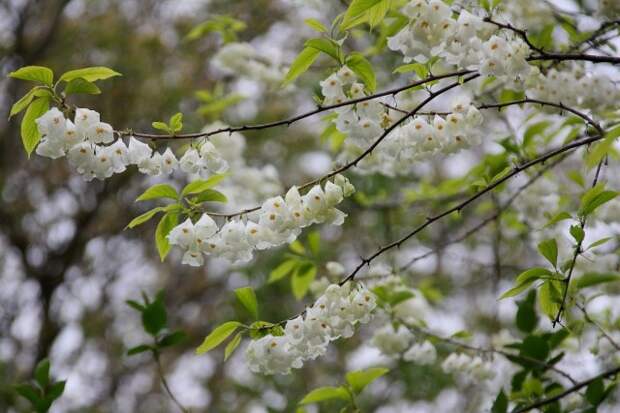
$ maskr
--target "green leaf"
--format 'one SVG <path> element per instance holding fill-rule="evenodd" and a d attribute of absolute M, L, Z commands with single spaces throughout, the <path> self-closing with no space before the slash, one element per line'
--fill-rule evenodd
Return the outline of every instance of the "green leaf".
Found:
<path fill-rule="evenodd" d="M 557 243 L 555 239 L 549 239 L 543 241 L 538 244 L 538 249 L 541 254 L 555 267 L 557 266 L 558 252 Z"/>
<path fill-rule="evenodd" d="M 525 290 L 535 281 L 543 276 L 548 276 L 552 274 L 548 269 L 536 267 L 525 271 L 517 276 L 514 287 L 507 291 L 503 293 L 499 298 L 502 299 L 509 297 L 515 296 L 519 294 Z"/>
<path fill-rule="evenodd" d="M 256 295 L 254 289 L 250 287 L 244 287 L 235 290 L 235 295 L 239 301 L 252 316 L 254 319 L 258 319 L 258 305 Z"/>
<path fill-rule="evenodd" d="M 305 48 L 310 47 L 325 53 L 333 58 L 338 62 L 340 62 L 340 46 L 334 42 L 328 39 L 322 38 L 308 39 L 304 44 Z"/>
<path fill-rule="evenodd" d="M 620 281 L 620 274 L 616 273 L 598 273 L 590 272 L 582 275 L 582 276 L 575 280 L 574 286 L 578 289 L 585 288 L 605 283 L 614 282 Z"/>
<path fill-rule="evenodd" d="M 340 30 L 346 30 L 354 26 L 354 24 L 359 17 L 364 13 L 381 2 L 383 0 L 353 0 L 350 4 L 345 14 L 342 22 L 340 26 Z"/>
<path fill-rule="evenodd" d="M 617 197 L 619 193 L 614 191 L 602 191 L 591 199 L 589 199 L 587 203 L 582 205 L 580 212 L 584 217 L 590 214 L 599 207 L 604 204 L 612 200 Z"/>
<path fill-rule="evenodd" d="M 175 200 L 178 200 L 178 194 L 175 188 L 170 185 L 166 184 L 157 184 L 152 186 L 142 193 L 136 200 L 136 202 L 156 199 L 163 198 L 167 198 Z"/>
<path fill-rule="evenodd" d="M 169 123 L 170 128 L 173 132 L 177 132 L 181 131 L 183 125 L 182 121 L 183 117 L 183 114 L 179 112 L 174 115 L 170 118 Z"/>
<path fill-rule="evenodd" d="M 61 381 L 55 382 L 50 385 L 46 394 L 46 398 L 50 403 L 57 399 L 61 396 L 64 391 L 66 380 Z"/>
<path fill-rule="evenodd" d="M 491 413 L 507 413 L 508 409 L 508 400 L 503 390 L 504 389 L 501 389 L 496 398 L 493 404 L 491 409 Z"/>
<path fill-rule="evenodd" d="M 346 374 L 346 379 L 347 383 L 351 386 L 352 390 L 357 394 L 361 393 L 366 386 L 378 378 L 384 375 L 389 372 L 389 369 L 380 367 L 371 368 L 364 370 L 350 372 Z"/>
<path fill-rule="evenodd" d="M 302 74 L 307 71 L 317 58 L 320 52 L 318 49 L 311 47 L 305 47 L 295 59 L 292 63 L 284 79 L 283 84 L 285 85 L 289 84 Z"/>
<path fill-rule="evenodd" d="M 156 122 L 152 122 L 152 126 L 154 129 L 161 130 L 167 132 L 171 132 L 170 128 L 169 127 L 166 123 L 158 121 L 154 121 Z"/>
<path fill-rule="evenodd" d="M 121 76 L 121 74 L 109 68 L 99 66 L 101 67 L 90 67 L 73 70 L 66 72 L 61 76 L 59 80 L 62 81 L 69 82 L 74 79 L 81 78 L 87 81 L 92 82 L 99 80 L 104 80 L 116 76 Z"/>
<path fill-rule="evenodd" d="M 49 378 L 50 364 L 49 359 L 42 359 L 37 365 L 34 372 L 34 376 L 36 381 L 40 386 L 41 388 L 45 388 L 49 383 Z"/>
<path fill-rule="evenodd" d="M 605 389 L 603 379 L 599 378 L 588 385 L 586 391 L 586 398 L 590 404 L 596 406 L 602 402 L 605 396 Z"/>
<path fill-rule="evenodd" d="M 590 151 L 586 157 L 585 162 L 588 169 L 590 169 L 599 164 L 604 157 L 610 152 L 613 147 L 613 144 L 616 138 L 620 136 L 620 125 L 609 131 L 605 134 L 605 138 L 599 143 Z"/>
<path fill-rule="evenodd" d="M 93 83 L 82 78 L 77 78 L 68 82 L 63 92 L 67 95 L 74 94 L 90 94 L 95 95 L 101 93 L 101 90 Z"/>
<path fill-rule="evenodd" d="M 168 212 L 162 218 L 159 222 L 156 229 L 155 236 L 156 245 L 162 262 L 170 251 L 170 245 L 166 237 L 170 232 L 178 223 L 178 214 L 174 213 Z"/>
<path fill-rule="evenodd" d="M 560 281 L 548 280 L 543 283 L 538 294 L 541 310 L 551 319 L 555 318 L 560 308 L 562 297 L 561 289 L 563 285 Z"/>
<path fill-rule="evenodd" d="M 298 403 L 302 405 L 320 402 L 328 400 L 338 399 L 348 401 L 350 400 L 350 396 L 348 392 L 345 388 L 341 387 L 322 387 L 315 389 L 310 392 Z"/>
<path fill-rule="evenodd" d="M 163 300 L 163 294 L 159 293 L 156 299 L 148 305 L 146 307 L 142 313 L 142 321 L 145 331 L 154 336 L 156 336 L 161 330 L 165 328 L 167 321 L 167 315 L 165 306 Z"/>
<path fill-rule="evenodd" d="M 211 189 L 207 189 L 191 200 L 196 203 L 211 202 L 216 202 L 225 203 L 228 201 L 225 195 L 217 190 Z"/>
<path fill-rule="evenodd" d="M 313 231 L 309 233 L 307 238 L 309 247 L 311 252 L 316 256 L 318 256 L 320 252 L 320 233 L 317 231 Z"/>
<path fill-rule="evenodd" d="M 27 66 L 19 69 L 13 72 L 10 72 L 8 76 L 14 78 L 29 81 L 33 81 L 42 83 L 51 87 L 53 83 L 53 74 L 52 70 L 46 67 L 38 66 Z"/>
<path fill-rule="evenodd" d="M 152 349 L 152 347 L 148 345 L 144 344 L 136 346 L 135 346 L 131 348 L 127 351 L 127 355 L 130 356 L 153 350 Z"/>
<path fill-rule="evenodd" d="M 315 278 L 317 271 L 316 266 L 312 263 L 305 263 L 297 267 L 297 269 L 291 279 L 291 286 L 294 296 L 299 300 L 303 298 L 306 294 L 312 282 Z"/>
<path fill-rule="evenodd" d="M 28 400 L 34 405 L 38 405 L 41 399 L 41 397 L 39 393 L 35 387 L 31 385 L 27 384 L 19 384 L 15 386 L 15 391 L 20 395 Z"/>
<path fill-rule="evenodd" d="M 132 220 L 127 226 L 127 228 L 133 228 L 144 223 L 148 221 L 159 212 L 165 211 L 165 207 L 156 207 L 140 215 Z"/>
<path fill-rule="evenodd" d="M 171 333 L 164 336 L 158 343 L 160 347 L 168 347 L 173 346 L 182 342 L 186 340 L 187 339 L 187 335 L 182 331 L 178 331 Z"/>
<path fill-rule="evenodd" d="M 289 259 L 284 261 L 280 264 L 273 270 L 271 272 L 268 281 L 270 283 L 277 281 L 283 278 L 289 274 L 295 268 L 299 261 L 293 259 Z"/>
<path fill-rule="evenodd" d="M 191 182 L 182 189 L 181 195 L 184 196 L 201 193 L 215 186 L 227 176 L 224 174 L 217 174 L 219 175 L 214 175 L 205 180 L 198 180 Z"/>
<path fill-rule="evenodd" d="M 233 338 L 225 347 L 224 360 L 225 361 L 229 358 L 239 345 L 241 341 L 242 336 L 242 332 L 238 332 Z"/>
<path fill-rule="evenodd" d="M 392 73 L 406 73 L 414 71 L 420 79 L 425 79 L 428 75 L 428 70 L 424 64 L 418 63 L 412 63 L 410 64 L 402 65 L 396 68 Z"/>
<path fill-rule="evenodd" d="M 534 306 L 536 298 L 536 290 L 531 290 L 525 300 L 518 302 L 518 309 L 516 315 L 516 324 L 518 329 L 526 333 L 531 333 L 536 327 L 538 323 L 538 317 Z"/>
<path fill-rule="evenodd" d="M 145 308 L 143 305 L 133 300 L 126 300 L 126 304 L 138 311 L 141 312 L 143 312 Z"/>
<path fill-rule="evenodd" d="M 301 242 L 297 240 L 296 240 L 289 244 L 289 249 L 293 252 L 300 255 L 304 255 L 306 252 L 305 248 Z"/>
<path fill-rule="evenodd" d="M 545 227 L 548 227 L 553 225 L 560 221 L 568 219 L 572 219 L 572 215 L 565 211 L 563 211 L 553 216 L 545 225 Z"/>
<path fill-rule="evenodd" d="M 200 346 L 196 350 L 196 354 L 200 355 L 205 353 L 211 350 L 219 345 L 235 331 L 239 328 L 242 324 L 236 321 L 230 321 L 221 325 L 216 328 L 208 335 Z"/>
<path fill-rule="evenodd" d="M 357 52 L 353 52 L 347 57 L 346 61 L 346 65 L 353 71 L 357 74 L 364 83 L 370 92 L 374 92 L 376 89 L 376 79 L 374 71 L 369 61 L 361 54 Z"/>
<path fill-rule="evenodd" d="M 313 29 L 319 32 L 323 33 L 328 32 L 328 29 L 319 21 L 315 19 L 311 18 L 304 20 L 304 23 Z"/>
<path fill-rule="evenodd" d="M 25 109 L 32 101 L 36 97 L 51 97 L 51 93 L 49 90 L 39 87 L 35 87 L 28 92 L 21 98 L 17 102 L 13 104 L 10 111 L 9 118 L 17 114 Z"/>
<path fill-rule="evenodd" d="M 586 249 L 587 250 L 593 249 L 606 243 L 612 239 L 614 238 L 612 237 L 605 237 L 591 243 Z"/>
<path fill-rule="evenodd" d="M 547 342 L 542 337 L 531 335 L 524 339 L 520 349 L 520 354 L 529 357 L 539 360 L 544 361 L 548 357 L 550 349 Z"/>
<path fill-rule="evenodd" d="M 585 236 L 585 232 L 581 226 L 576 224 L 577 225 L 572 225 L 569 230 L 570 233 L 573 237 L 577 243 L 578 243 L 582 242 Z"/>
<path fill-rule="evenodd" d="M 35 120 L 48 111 L 49 107 L 49 99 L 46 97 L 40 97 L 35 99 L 34 99 L 27 109 L 21 123 L 21 134 L 23 146 L 29 156 L 40 141 L 41 136 L 36 125 Z"/>

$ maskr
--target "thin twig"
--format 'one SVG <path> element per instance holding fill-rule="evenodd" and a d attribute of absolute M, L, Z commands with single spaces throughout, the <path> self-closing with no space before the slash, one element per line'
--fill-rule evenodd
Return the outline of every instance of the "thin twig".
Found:
<path fill-rule="evenodd" d="M 164 374 L 163 368 L 161 364 L 160 357 L 159 353 L 157 351 L 153 351 L 153 355 L 157 366 L 157 371 L 161 382 L 163 387 L 171 399 L 180 410 L 184 413 L 190 413 L 190 410 L 184 407 L 176 397 L 171 390 L 168 384 Z"/>
<path fill-rule="evenodd" d="M 586 320 L 595 326 L 614 348 L 618 351 L 620 351 L 620 346 L 598 322 L 591 318 L 590 314 L 587 311 L 585 305 L 580 305 L 578 302 L 576 305 L 581 311 L 583 313 Z"/>
<path fill-rule="evenodd" d="M 523 413 L 539 407 L 541 407 L 554 402 L 560 400 L 568 395 L 573 393 L 587 386 L 591 383 L 600 379 L 604 379 L 617 374 L 620 372 L 620 366 L 602 373 L 587 380 L 578 383 L 572 387 L 568 389 L 563 392 L 551 397 L 544 399 L 538 401 L 525 407 L 512 411 L 515 413 Z"/>

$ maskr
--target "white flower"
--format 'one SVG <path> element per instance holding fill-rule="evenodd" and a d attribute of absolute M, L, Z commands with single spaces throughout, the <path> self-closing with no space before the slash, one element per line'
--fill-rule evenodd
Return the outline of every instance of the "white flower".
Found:
<path fill-rule="evenodd" d="M 82 142 L 72 147 L 68 152 L 67 156 L 70 163 L 73 166 L 77 169 L 78 173 L 82 174 L 91 169 L 91 164 L 93 161 L 95 156 L 94 145 L 88 142 Z"/>
<path fill-rule="evenodd" d="M 64 133 L 65 127 L 65 119 L 63 114 L 57 107 L 53 107 L 40 117 L 35 120 L 35 122 L 41 135 L 48 136 L 60 136 Z"/>
<path fill-rule="evenodd" d="M 324 97 L 329 98 L 334 98 L 343 95 L 343 86 L 341 78 L 335 72 L 326 79 L 320 82 L 321 90 Z"/>
<path fill-rule="evenodd" d="M 124 143 L 120 138 L 111 145 L 106 148 L 107 153 L 111 160 L 112 164 L 112 168 L 115 173 L 123 172 L 126 168 L 126 166 L 129 162 L 129 157 L 128 150 Z"/>
<path fill-rule="evenodd" d="M 395 330 L 391 324 L 389 324 L 376 331 L 371 341 L 373 346 L 377 347 L 381 352 L 388 356 L 397 356 L 408 348 L 410 343 L 413 338 L 413 334 L 405 327 L 401 325 Z"/>
<path fill-rule="evenodd" d="M 200 155 L 196 149 L 190 147 L 184 154 L 179 161 L 181 170 L 187 174 L 198 174 L 201 170 L 203 165 Z"/>
<path fill-rule="evenodd" d="M 183 248 L 188 249 L 195 243 L 195 235 L 194 226 L 191 219 L 187 218 L 184 222 L 178 225 L 171 230 L 167 237 L 171 245 L 177 245 Z"/>
<path fill-rule="evenodd" d="M 152 150 L 148 144 L 139 141 L 132 136 L 129 140 L 128 151 L 129 164 L 139 165 L 152 156 Z"/>
<path fill-rule="evenodd" d="M 165 152 L 162 155 L 162 159 L 161 170 L 162 174 L 166 174 L 167 175 L 171 173 L 176 169 L 178 165 L 178 161 L 171 149 L 167 148 Z"/>
<path fill-rule="evenodd" d="M 403 358 L 408 361 L 412 361 L 418 364 L 423 365 L 433 364 L 436 360 L 437 354 L 435 347 L 426 339 L 422 344 L 415 344 L 408 350 L 404 353 Z"/>
<path fill-rule="evenodd" d="M 356 76 L 354 72 L 347 66 L 343 66 L 338 70 L 337 75 L 340 80 L 343 84 L 349 84 L 355 81 L 356 80 Z"/>
<path fill-rule="evenodd" d="M 229 168 L 228 162 L 223 158 L 219 152 L 211 142 L 205 141 L 200 148 L 200 155 L 204 161 L 203 168 L 203 177 L 207 177 L 213 174 L 218 174 L 226 172 Z"/>
<path fill-rule="evenodd" d="M 56 159 L 65 155 L 65 149 L 62 141 L 52 139 L 48 137 L 41 138 L 41 140 L 36 149 L 36 153 L 41 156 L 48 157 L 52 159 Z"/>
<path fill-rule="evenodd" d="M 114 132 L 112 126 L 106 123 L 102 122 L 98 122 L 90 125 L 86 130 L 85 137 L 89 140 L 94 143 L 111 143 L 114 139 Z"/>
<path fill-rule="evenodd" d="M 94 125 L 100 122 L 100 116 L 98 112 L 89 109 L 83 108 L 77 108 L 76 111 L 74 121 L 78 135 L 84 139 L 88 137 L 89 133 L 89 129 Z"/>

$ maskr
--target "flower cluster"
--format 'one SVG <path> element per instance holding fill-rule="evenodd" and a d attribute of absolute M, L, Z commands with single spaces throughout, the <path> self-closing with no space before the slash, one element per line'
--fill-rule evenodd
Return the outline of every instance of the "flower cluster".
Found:
<path fill-rule="evenodd" d="M 176 245 L 185 250 L 183 263 L 198 267 L 204 263 L 204 254 L 226 258 L 233 263 L 246 262 L 252 258 L 254 249 L 263 250 L 295 240 L 303 228 L 312 224 L 325 222 L 335 225 L 342 225 L 346 214 L 334 207 L 354 192 L 354 188 L 345 176 L 337 175 L 333 182 L 329 181 L 323 187 L 316 185 L 302 197 L 296 187 L 292 187 L 283 198 L 279 196 L 266 200 L 258 211 L 245 221 L 239 220 L 231 220 L 218 229 L 217 225 L 208 214 L 204 213 L 195 224 L 189 217 L 169 233 L 168 238 L 171 245 Z"/>
<path fill-rule="evenodd" d="M 451 113 L 446 116 L 435 115 L 432 119 L 428 120 L 423 116 L 416 117 L 391 133 L 375 151 L 361 161 L 359 167 L 366 172 L 379 172 L 389 175 L 408 172 L 413 162 L 434 156 L 451 154 L 481 143 L 478 127 L 484 122 L 482 116 L 476 107 L 466 97 L 459 97 L 454 100 Z M 384 128 L 393 123 L 394 116 L 379 102 L 374 99 L 335 109 L 336 117 L 334 121 L 336 129 L 347 136 L 340 160 L 346 162 L 356 157 L 384 133 Z M 364 86 L 356 81 L 353 72 L 344 65 L 338 72 L 332 74 L 320 83 L 326 104 L 332 104 L 365 96 Z"/>
<path fill-rule="evenodd" d="M 494 34 L 497 30 L 495 26 L 485 22 L 481 18 L 463 10 L 453 19 L 451 8 L 441 0 L 413 0 L 403 7 L 403 11 L 410 19 L 409 24 L 394 36 L 388 39 L 388 47 L 405 55 L 405 62 L 415 61 L 424 62 L 435 56 L 444 57 L 448 63 L 464 68 L 480 70 L 480 74 L 511 78 L 521 78 L 529 73 L 529 65 L 526 59 L 530 51 L 526 43 L 520 38 L 509 32 L 504 38 Z"/>
<path fill-rule="evenodd" d="M 543 74 L 539 69 L 532 69 L 526 83 L 528 87 L 528 94 L 539 99 L 554 102 L 559 102 L 572 107 L 582 107 L 590 109 L 613 109 L 620 98 L 620 91 L 609 77 L 603 74 L 587 74 L 576 64 L 565 70 L 550 69 Z"/>
<path fill-rule="evenodd" d="M 228 163 L 212 143 L 205 139 L 197 148 L 189 148 L 179 160 L 181 170 L 191 176 L 197 176 L 201 178 L 207 178 L 214 174 L 220 174 L 228 171 L 229 167 Z"/>
<path fill-rule="evenodd" d="M 448 374 L 458 374 L 464 378 L 469 378 L 473 381 L 478 381 L 491 379 L 496 375 L 492 363 L 484 360 L 478 356 L 472 357 L 464 353 L 452 353 L 443 361 L 442 366 L 443 371 Z"/>
<path fill-rule="evenodd" d="M 42 138 L 36 149 L 37 154 L 54 159 L 66 156 L 72 166 L 89 181 L 95 178 L 103 180 L 117 173 L 125 171 L 128 165 L 136 165 L 141 172 L 152 175 L 169 174 L 177 167 L 178 162 L 174 154 L 169 148 L 162 154 L 153 151 L 150 146 L 130 137 L 128 146 L 120 139 L 115 140 L 114 131 L 111 125 L 100 121 L 100 114 L 95 111 L 83 108 L 76 109 L 74 121 L 65 118 L 60 109 L 53 107 L 35 121 Z"/>
<path fill-rule="evenodd" d="M 435 363 L 437 356 L 437 352 L 434 346 L 427 340 L 426 340 L 421 343 L 415 344 L 410 347 L 403 355 L 404 360 L 414 362 L 421 365 L 429 365 Z"/>
<path fill-rule="evenodd" d="M 351 287 L 350 282 L 340 286 L 334 284 L 330 285 L 322 296 L 310 307 L 306 309 L 305 314 L 288 321 L 284 328 L 284 334 L 279 336 L 269 334 L 259 339 L 251 341 L 246 350 L 246 362 L 252 372 L 267 374 L 288 374 L 292 368 L 300 368 L 306 360 L 314 359 L 326 353 L 329 342 L 336 340 L 341 337 L 346 338 L 353 336 L 355 324 L 369 322 L 372 310 L 376 307 L 374 295 L 361 284 Z"/>
<path fill-rule="evenodd" d="M 216 68 L 229 73 L 234 73 L 248 78 L 262 81 L 266 83 L 275 85 L 281 83 L 285 73 L 282 67 L 263 57 L 255 50 L 253 46 L 247 43 L 238 43 L 234 42 L 223 45 L 216 53 L 213 57 L 212 63 Z"/>

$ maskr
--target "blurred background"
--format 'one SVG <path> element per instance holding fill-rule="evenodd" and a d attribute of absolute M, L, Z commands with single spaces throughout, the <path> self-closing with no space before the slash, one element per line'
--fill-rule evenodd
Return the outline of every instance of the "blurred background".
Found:
<path fill-rule="evenodd" d="M 230 291 L 245 285 L 256 286 L 263 320 L 277 321 L 300 311 L 304 305 L 293 298 L 287 281 L 265 285 L 270 271 L 282 261 L 286 247 L 261 253 L 249 265 L 235 268 L 213 259 L 200 269 L 180 265 L 180 251 L 175 251 L 161 264 L 153 241 L 154 223 L 124 231 L 129 220 L 147 209 L 133 200 L 156 180 L 129 171 L 106 180 L 87 183 L 73 173 L 65 161 L 25 155 L 19 136 L 19 119 L 7 120 L 10 106 L 27 90 L 25 84 L 6 77 L 9 72 L 24 65 L 45 65 L 58 74 L 79 67 L 104 65 L 124 75 L 101 83 L 102 95 L 77 98 L 73 103 L 97 110 L 114 128 L 153 132 L 150 124 L 180 111 L 185 114 L 185 131 L 196 131 L 218 119 L 232 125 L 277 120 L 311 107 L 323 66 L 298 80 L 299 88 L 281 88 L 279 76 L 313 32 L 302 20 L 312 17 L 327 23 L 344 10 L 346 1 L 236 0 L 0 0 L 0 411 L 27 412 L 27 404 L 16 396 L 11 385 L 31 378 L 36 361 L 49 356 L 54 378 L 68 380 L 65 392 L 51 410 L 55 412 L 165 412 L 177 410 L 161 388 L 152 359 L 147 354 L 127 357 L 126 350 L 148 339 L 142 329 L 139 314 L 124 303 L 163 290 L 170 328 L 184 330 L 189 340 L 162 353 L 162 364 L 172 390 L 183 404 L 195 411 L 224 412 L 256 412 L 295 411 L 296 403 L 312 388 L 341 382 L 345 371 L 390 361 L 396 379 L 380 380 L 362 401 L 365 411 L 465 411 L 464 405 L 478 403 L 463 389 L 455 390 L 449 377 L 436 366 L 421 366 L 383 359 L 365 343 L 372 333 L 367 330 L 332 345 L 328 355 L 287 376 L 263 377 L 249 373 L 240 350 L 224 365 L 221 350 L 198 357 L 193 353 L 206 334 L 223 321 L 246 317 Z M 494 247 L 502 236 L 494 224 L 468 244 L 448 253 L 440 245 L 470 218 L 460 216 L 439 224 L 421 239 L 440 246 L 435 256 L 414 266 L 413 279 L 430 303 L 458 289 L 460 297 L 444 304 L 455 316 L 439 315 L 435 321 L 449 332 L 472 326 L 488 334 L 501 331 L 503 321 L 511 322 L 516 308 L 513 302 L 499 304 L 494 300 L 503 280 L 510 280 L 527 257 L 537 253 L 525 243 L 529 226 L 516 215 L 510 215 L 505 250 Z M 451 164 L 427 163 L 413 177 L 352 179 L 366 198 L 346 202 L 344 209 L 350 217 L 342 228 L 319 228 L 323 247 L 313 256 L 321 273 L 330 259 L 352 264 L 361 255 L 394 238 L 444 203 L 431 201 L 437 184 L 464 172 L 478 159 L 475 153 L 455 157 Z M 320 138 L 319 118 L 284 128 L 245 133 L 245 174 L 225 190 L 237 210 L 329 170 L 332 160 L 331 145 Z M 227 37 L 252 44 L 266 68 L 258 80 L 255 72 L 233 77 L 214 57 Z M 246 26 L 186 36 L 196 25 L 215 16 L 231 16 Z M 374 60 L 380 90 L 393 84 L 389 69 L 401 63 L 397 55 Z M 407 183 L 412 191 L 408 200 L 414 206 L 415 220 L 400 210 Z M 387 258 L 388 262 L 423 251 L 415 242 L 410 249 Z M 577 360 L 585 376 L 596 371 L 596 362 Z M 441 191 L 458 196 L 459 181 L 453 181 Z M 362 37 L 350 40 L 360 50 L 373 46 Z M 496 198 L 477 207 L 481 211 L 493 211 Z M 500 130 L 506 131 L 506 124 L 497 118 Z"/>

